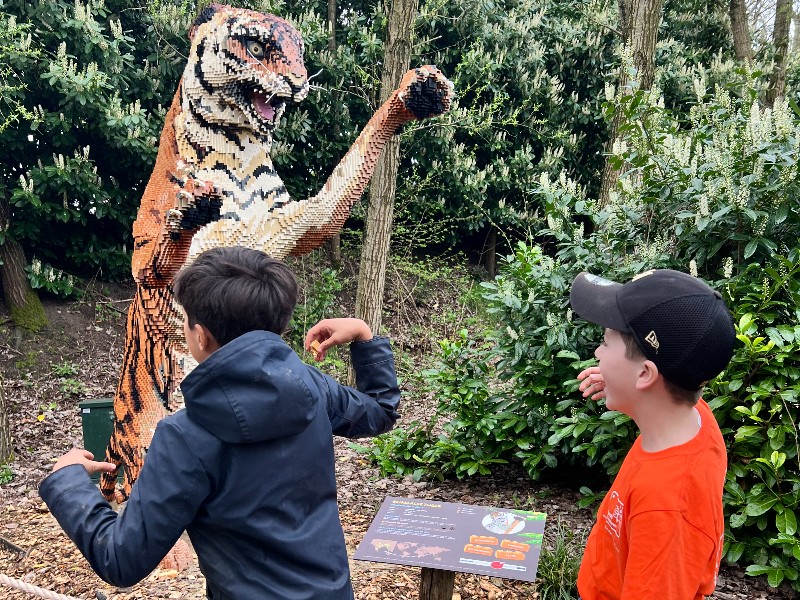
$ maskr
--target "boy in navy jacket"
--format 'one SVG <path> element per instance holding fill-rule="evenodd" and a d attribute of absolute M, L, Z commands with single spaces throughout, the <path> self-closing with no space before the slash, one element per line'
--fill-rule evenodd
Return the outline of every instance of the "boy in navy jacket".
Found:
<path fill-rule="evenodd" d="M 159 421 L 140 475 L 121 515 L 108 505 L 88 475 L 113 465 L 93 461 L 89 451 L 74 449 L 61 457 L 40 487 L 40 496 L 100 577 L 114 586 L 129 586 L 149 575 L 186 529 L 194 547 L 212 599 L 285 599 L 348 600 L 353 597 L 343 532 L 338 515 L 332 434 L 355 438 L 389 431 L 398 417 L 399 391 L 389 340 L 374 336 L 365 322 L 355 319 L 321 320 L 306 336 L 306 349 L 314 345 L 318 361 L 335 345 L 349 343 L 358 389 L 343 386 L 302 361 L 281 338 L 297 301 L 297 285 L 289 267 L 261 252 L 240 247 L 208 249 L 176 276 L 174 295 L 185 311 L 184 331 L 188 348 L 199 364 L 181 383 L 186 408 Z"/>

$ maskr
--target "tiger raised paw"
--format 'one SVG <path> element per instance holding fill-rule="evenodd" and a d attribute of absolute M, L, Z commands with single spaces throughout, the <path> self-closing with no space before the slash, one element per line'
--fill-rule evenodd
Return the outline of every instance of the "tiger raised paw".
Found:
<path fill-rule="evenodd" d="M 167 229 L 173 241 L 177 241 L 180 237 L 181 232 L 198 230 L 203 226 L 219 219 L 223 200 L 222 196 L 212 182 L 199 180 L 190 176 L 184 179 L 175 178 L 178 189 L 175 193 L 175 206 L 167 211 L 165 220 Z"/>
<path fill-rule="evenodd" d="M 407 110 L 411 112 L 416 119 L 423 119 L 440 115 L 449 110 L 454 94 L 454 86 L 435 65 L 428 65 L 408 71 L 403 77 L 396 93 L 398 98 Z"/>

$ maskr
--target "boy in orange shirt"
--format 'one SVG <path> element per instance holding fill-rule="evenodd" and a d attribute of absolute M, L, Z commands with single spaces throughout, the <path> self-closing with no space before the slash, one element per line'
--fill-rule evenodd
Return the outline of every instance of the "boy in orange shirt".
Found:
<path fill-rule="evenodd" d="M 725 369 L 733 353 L 735 334 L 732 318 L 720 294 L 695 277 L 671 270 L 651 270 L 623 285 L 582 272 L 572 283 L 570 301 L 576 315 L 606 328 L 603 343 L 594 351 L 599 364 L 578 374 L 582 396 L 605 400 L 607 408 L 629 415 L 641 431 L 598 511 L 597 521 L 589 536 L 578 576 L 578 589 L 581 600 L 700 600 L 714 591 L 722 550 L 724 531 L 722 495 L 727 463 L 726 449 L 717 423 L 707 404 L 700 398 L 703 385 Z"/>

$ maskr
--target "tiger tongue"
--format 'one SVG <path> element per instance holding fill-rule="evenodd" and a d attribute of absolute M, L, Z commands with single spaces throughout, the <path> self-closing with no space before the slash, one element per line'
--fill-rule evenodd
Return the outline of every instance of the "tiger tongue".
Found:
<path fill-rule="evenodd" d="M 268 102 L 266 97 L 263 93 L 256 91 L 252 92 L 251 100 L 256 110 L 265 120 L 272 121 L 275 116 L 275 110 Z"/>

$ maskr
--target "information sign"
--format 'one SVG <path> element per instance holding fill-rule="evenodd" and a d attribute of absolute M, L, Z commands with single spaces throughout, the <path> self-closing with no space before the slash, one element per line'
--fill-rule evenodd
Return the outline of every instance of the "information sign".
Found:
<path fill-rule="evenodd" d="M 399 497 L 387 497 L 354 555 L 354 559 L 425 567 L 429 568 L 486 575 L 534 582 L 536 574 L 545 524 L 546 513 Z"/>

